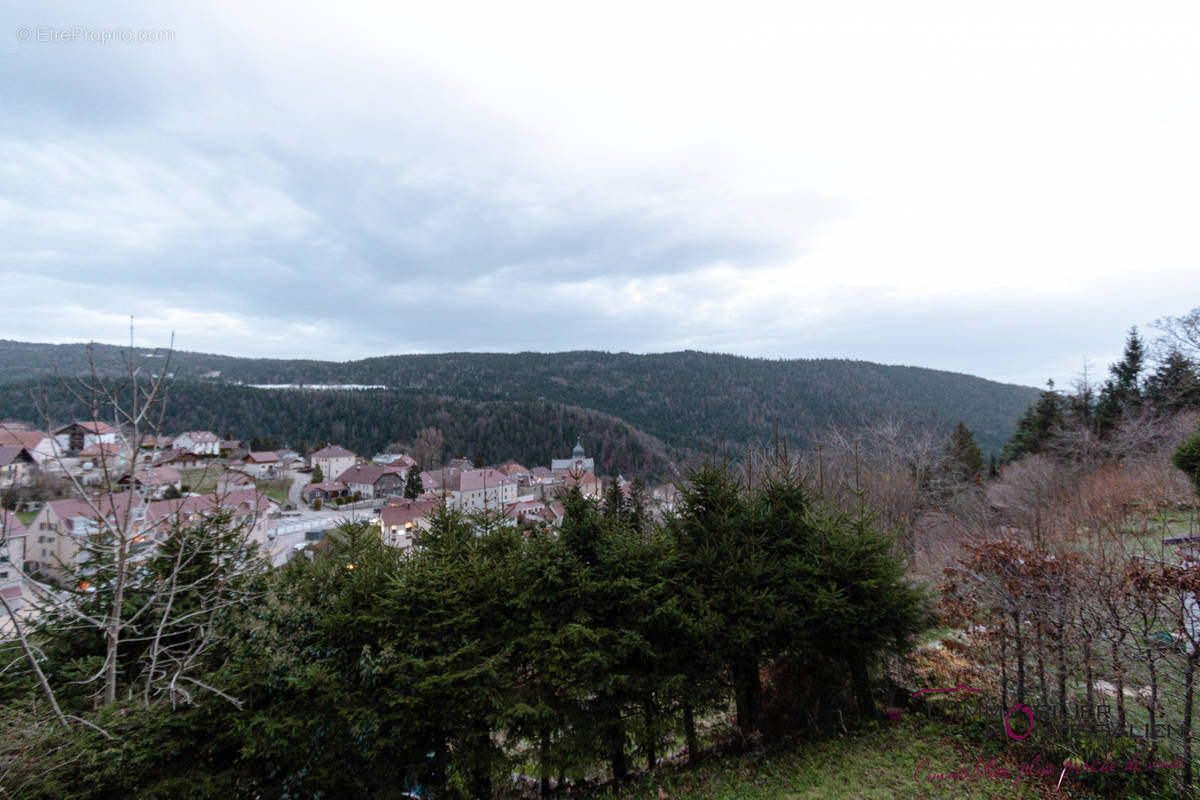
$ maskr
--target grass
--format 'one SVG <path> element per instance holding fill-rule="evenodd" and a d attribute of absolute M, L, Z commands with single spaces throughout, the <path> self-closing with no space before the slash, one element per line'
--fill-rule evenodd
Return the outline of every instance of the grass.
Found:
<path fill-rule="evenodd" d="M 292 482 L 289 478 L 259 481 L 258 486 L 259 490 L 266 494 L 269 498 L 282 505 L 288 502 L 288 493 Z"/>
<path fill-rule="evenodd" d="M 223 471 L 221 467 L 212 466 L 208 467 L 185 470 L 180 470 L 183 484 L 189 487 L 189 491 L 199 494 L 212 494 L 216 489 L 217 481 Z"/>
<path fill-rule="evenodd" d="M 37 516 L 38 512 L 17 512 L 16 516 L 24 526 L 28 527 Z"/>
<path fill-rule="evenodd" d="M 661 800 L 666 797 L 693 798 L 697 800 L 817 800 L 821 798 L 860 798 L 867 800 L 918 798 L 1007 798 L 1084 797 L 1075 786 L 1070 794 L 1053 792 L 1058 775 L 1050 779 L 1022 775 L 1016 755 L 1002 749 L 994 763 L 1005 768 L 1010 777 L 980 776 L 973 779 L 931 779 L 931 775 L 966 770 L 988 760 L 954 725 L 906 715 L 899 723 L 872 723 L 851 734 L 801 745 L 794 750 L 772 754 L 749 754 L 708 761 L 694 767 L 659 769 L 643 777 L 637 784 L 614 796 L 631 800 Z M 927 760 L 918 780 L 913 772 Z"/>

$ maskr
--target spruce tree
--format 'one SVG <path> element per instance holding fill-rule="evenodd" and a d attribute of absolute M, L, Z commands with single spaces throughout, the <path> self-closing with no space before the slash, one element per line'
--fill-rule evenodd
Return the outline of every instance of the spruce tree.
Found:
<path fill-rule="evenodd" d="M 644 483 L 639 477 L 635 477 L 631 483 L 628 504 L 630 524 L 633 530 L 641 535 L 647 533 L 651 522 L 647 489 Z"/>
<path fill-rule="evenodd" d="M 728 680 L 735 700 L 738 726 L 744 739 L 748 740 L 760 729 L 762 689 L 758 671 L 777 633 L 780 620 L 774 590 L 780 565 L 765 548 L 762 541 L 766 526 L 749 523 L 750 509 L 744 485 L 725 465 L 708 464 L 693 472 L 680 494 L 679 512 L 668 527 L 678 559 L 676 582 L 685 588 L 684 607 L 689 617 L 700 622 L 694 630 L 703 637 L 696 645 L 696 682 L 701 688 L 718 676 Z"/>
<path fill-rule="evenodd" d="M 412 466 L 406 471 L 406 475 L 403 494 L 405 498 L 414 499 L 418 497 L 424 490 L 423 484 L 419 468 L 416 466 Z"/>
<path fill-rule="evenodd" d="M 1118 362 L 1110 366 L 1110 376 L 1101 390 L 1096 411 L 1099 430 L 1102 435 L 1115 427 L 1126 413 L 1139 407 L 1142 399 L 1141 386 L 1141 375 L 1145 368 L 1145 347 L 1135 326 L 1129 330 L 1122 359 Z"/>
<path fill-rule="evenodd" d="M 609 519 L 620 520 L 625 517 L 626 509 L 626 499 L 615 473 L 610 480 L 609 485 L 604 494 L 603 505 L 604 515 Z"/>
<path fill-rule="evenodd" d="M 1177 468 L 1184 472 L 1193 485 L 1198 495 L 1200 495 L 1200 432 L 1181 443 L 1175 452 L 1172 461 Z"/>
<path fill-rule="evenodd" d="M 1054 431 L 1063 424 L 1065 416 L 1065 401 L 1055 389 L 1053 380 L 1049 380 L 1046 388 L 1035 403 L 1030 406 L 1019 420 L 1013 436 L 1002 450 L 1001 459 L 1005 464 L 1026 456 L 1044 452 Z"/>
<path fill-rule="evenodd" d="M 977 483 L 981 481 L 985 464 L 981 452 L 971 432 L 961 420 L 951 435 L 946 446 L 946 453 L 952 480 L 958 483 Z"/>
<path fill-rule="evenodd" d="M 1178 350 L 1172 350 L 1145 381 L 1144 394 L 1145 400 L 1156 408 L 1165 411 L 1178 411 L 1200 409 L 1200 377 L 1195 364 Z"/>

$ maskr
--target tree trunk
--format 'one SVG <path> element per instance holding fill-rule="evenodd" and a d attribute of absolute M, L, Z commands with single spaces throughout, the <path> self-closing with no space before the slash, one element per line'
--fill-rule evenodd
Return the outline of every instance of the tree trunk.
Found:
<path fill-rule="evenodd" d="M 647 759 L 647 768 L 651 770 L 655 768 L 656 764 L 656 748 L 655 743 L 656 737 L 654 727 L 654 718 L 653 697 L 647 697 L 644 706 L 644 712 L 645 736 Z"/>
<path fill-rule="evenodd" d="M 850 667 L 853 686 L 860 714 L 864 718 L 869 719 L 875 715 L 875 705 L 871 690 L 868 673 L 864 657 L 860 654 L 855 654 L 850 659 Z"/>
<path fill-rule="evenodd" d="M 1155 654 L 1152 649 L 1147 648 L 1146 653 L 1149 672 L 1151 694 L 1149 708 L 1149 718 L 1150 744 L 1153 749 L 1156 742 L 1156 727 L 1158 683 Z"/>
<path fill-rule="evenodd" d="M 1065 722 L 1068 713 L 1067 708 L 1066 669 L 1065 624 L 1061 621 L 1056 624 L 1056 658 L 1057 688 L 1060 716 Z"/>
<path fill-rule="evenodd" d="M 448 764 L 448 747 L 444 736 L 438 735 L 435 740 L 433 762 L 430 767 L 429 779 L 430 800 L 444 800 L 447 796 L 447 785 L 446 772 Z"/>
<path fill-rule="evenodd" d="M 126 577 L 126 568 L 128 544 L 126 530 L 117 530 L 117 571 L 114 592 L 106 625 L 106 651 L 104 697 L 104 705 L 110 705 L 116 702 L 119 646 L 122 625 L 123 599 Z M 131 519 L 132 513 L 126 512 Z"/>
<path fill-rule="evenodd" d="M 1016 679 L 1017 683 L 1017 694 L 1016 703 L 1025 704 L 1025 644 L 1021 626 L 1021 616 L 1019 611 L 1013 611 L 1015 645 L 1016 649 L 1017 671 Z"/>
<path fill-rule="evenodd" d="M 624 726 L 619 715 L 612 725 L 611 742 L 611 765 L 614 779 L 618 782 L 624 782 L 628 777 L 628 765 L 625 750 L 625 743 Z"/>
<path fill-rule="evenodd" d="M 1126 635 L 1122 632 L 1111 642 L 1111 665 L 1114 671 L 1115 679 L 1117 714 L 1116 727 L 1124 731 L 1126 716 L 1124 698 L 1124 678 L 1120 653 L 1120 648 Z"/>
<path fill-rule="evenodd" d="M 694 715 L 694 710 L 691 704 L 685 702 L 683 705 L 683 722 L 689 763 L 693 764 L 697 763 L 699 756 L 698 740 Z"/>
<path fill-rule="evenodd" d="M 540 783 L 540 792 L 542 800 L 547 800 L 550 796 L 551 787 L 550 780 L 550 767 L 549 763 L 550 745 L 550 735 L 549 731 L 543 731 L 540 738 L 539 749 L 540 770 L 541 774 Z"/>
<path fill-rule="evenodd" d="M 1086 634 L 1083 640 L 1083 654 L 1085 669 L 1085 679 L 1086 683 L 1085 692 L 1089 715 L 1091 714 L 1094 704 L 1094 676 L 1091 655 L 1091 634 Z"/>
<path fill-rule="evenodd" d="M 1036 666 L 1040 695 L 1039 702 L 1044 703 L 1048 701 L 1049 697 L 1048 688 L 1046 680 L 1044 657 L 1043 653 L 1044 649 L 1043 625 L 1039 617 L 1035 622 L 1035 632 Z"/>
<path fill-rule="evenodd" d="M 745 658 L 734 667 L 734 680 L 738 722 L 739 729 L 744 742 L 749 740 L 757 729 L 759 722 L 759 711 L 761 704 L 761 687 L 757 659 Z"/>

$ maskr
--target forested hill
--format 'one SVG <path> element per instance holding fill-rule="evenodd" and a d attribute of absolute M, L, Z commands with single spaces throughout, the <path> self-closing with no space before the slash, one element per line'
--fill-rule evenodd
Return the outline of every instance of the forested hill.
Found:
<path fill-rule="evenodd" d="M 439 461 L 455 457 L 482 457 L 487 464 L 514 459 L 530 467 L 547 465 L 552 457 L 568 457 L 578 437 L 584 438 L 601 474 L 619 473 L 666 480 L 675 478 L 692 454 L 675 450 L 621 420 L 601 412 L 545 402 L 477 401 L 396 390 L 352 391 L 280 391 L 180 380 L 172 383 L 162 422 L 166 431 L 206 429 L 248 440 L 254 437 L 271 438 L 279 444 L 305 449 L 323 441 L 334 441 L 368 456 L 395 442 L 414 442 L 422 428 L 435 428 L 444 437 Z M 0 416 L 26 420 L 39 418 L 40 409 L 48 407 L 55 422 L 88 415 L 86 410 L 64 392 L 58 379 L 45 379 L 0 385 Z M 115 384 L 118 395 L 126 395 L 124 381 Z"/>
<path fill-rule="evenodd" d="M 722 437 L 735 452 L 745 445 L 770 441 L 778 418 L 780 432 L 799 445 L 814 444 L 828 424 L 852 425 L 891 415 L 927 422 L 949 430 L 960 419 L 973 431 L 984 452 L 999 452 L 1023 410 L 1037 398 L 1037 390 L 944 371 L 836 359 L 768 360 L 690 351 L 647 355 L 582 351 L 557 353 L 396 355 L 347 362 L 253 359 L 185 352 L 172 353 L 172 371 L 178 379 L 251 384 L 318 383 L 381 384 L 401 390 L 409 397 L 432 395 L 481 402 L 547 403 L 595 410 L 621 419 L 672 448 L 694 450 L 704 438 Z M 89 369 L 84 345 L 50 345 L 0 341 L 0 383 L 50 374 L 75 375 Z M 117 373 L 123 348 L 96 345 L 95 362 L 101 373 Z M 268 417 L 260 419 L 264 431 L 277 424 Z M 313 397 L 310 403 L 342 402 Z M 206 409 L 219 417 L 220 407 Z"/>

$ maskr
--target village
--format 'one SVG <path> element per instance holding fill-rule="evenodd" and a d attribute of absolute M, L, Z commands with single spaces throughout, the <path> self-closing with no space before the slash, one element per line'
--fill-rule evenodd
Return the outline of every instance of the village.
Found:
<path fill-rule="evenodd" d="M 488 466 L 457 457 L 424 470 L 406 453 L 379 453 L 367 458 L 337 444 L 327 444 L 307 454 L 289 450 L 250 450 L 244 441 L 220 438 L 211 431 L 188 431 L 173 435 L 131 435 L 101 421 L 75 422 L 43 432 L 18 421 L 0 420 L 0 559 L 0 594 L 15 611 L 32 612 L 31 595 L 41 584 L 56 585 L 86 570 L 86 540 L 106 527 L 120 527 L 131 535 L 133 557 L 149 554 L 174 526 L 193 524 L 217 511 L 228 512 L 276 567 L 310 552 L 330 530 L 345 522 L 368 522 L 387 545 L 406 550 L 441 505 L 469 514 L 487 513 L 501 524 L 526 528 L 559 528 L 565 511 L 558 497 L 576 486 L 585 497 L 599 502 L 614 481 L 625 498 L 644 503 L 659 514 L 673 506 L 674 486 L 645 487 L 622 476 L 598 477 L 593 460 L 578 442 L 568 458 L 552 458 L 547 466 L 527 467 L 513 461 Z M 29 499 L 48 490 L 55 498 Z"/>

